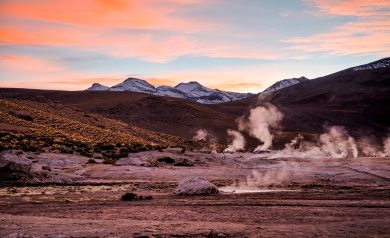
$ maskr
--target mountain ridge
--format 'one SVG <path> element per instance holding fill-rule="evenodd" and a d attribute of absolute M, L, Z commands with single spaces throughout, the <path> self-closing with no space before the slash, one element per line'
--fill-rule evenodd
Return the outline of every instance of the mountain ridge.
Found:
<path fill-rule="evenodd" d="M 215 89 L 211 89 L 202 85 L 196 81 L 192 81 L 187 83 L 180 83 L 173 87 L 164 85 L 156 87 L 145 80 L 137 78 L 131 77 L 122 82 L 111 87 L 104 86 L 98 83 L 94 83 L 90 88 L 86 89 L 86 91 L 124 91 L 145 93 L 160 96 L 167 96 L 171 97 L 188 99 L 199 103 L 206 104 L 215 104 L 222 103 L 239 100 L 246 98 L 254 94 L 249 93 L 243 93 L 231 92 Z"/>
<path fill-rule="evenodd" d="M 278 81 L 263 91 L 264 92 L 271 92 L 279 90 L 284 88 L 289 87 L 293 85 L 301 83 L 305 81 L 308 81 L 309 79 L 303 76 L 299 78 L 296 78 L 285 79 Z"/>

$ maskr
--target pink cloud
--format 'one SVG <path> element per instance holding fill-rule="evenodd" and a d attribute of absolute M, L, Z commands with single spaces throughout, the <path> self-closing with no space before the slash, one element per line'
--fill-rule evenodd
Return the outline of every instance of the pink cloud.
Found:
<path fill-rule="evenodd" d="M 56 72 L 63 69 L 61 67 L 52 63 L 48 60 L 43 59 L 29 56 L 15 56 L 4 55 L 0 56 L 0 66 L 8 70 L 12 71 L 39 72 Z"/>
<path fill-rule="evenodd" d="M 192 33 L 213 34 L 221 27 L 220 23 L 193 18 L 175 13 L 179 13 L 188 6 L 194 8 L 206 4 L 210 4 L 214 1 L 186 0 L 151 0 L 147 1 L 135 0 L 90 0 L 68 1 L 63 0 L 55 1 L 42 0 L 33 2 L 27 1 L 6 2 L 1 4 L 0 13 L 3 18 L 18 19 L 30 19 L 48 22 L 60 23 L 63 25 L 14 23 L 10 25 L 0 22 L 0 44 L 30 45 L 70 47 L 78 49 L 103 52 L 116 57 L 135 57 L 150 61 L 163 62 L 185 55 L 201 55 L 213 57 L 239 58 L 272 59 L 283 58 L 280 55 L 270 50 L 263 49 L 226 38 L 216 42 L 210 39 L 204 38 L 199 39 L 197 34 Z M 127 31 L 123 29 L 140 29 L 145 31 Z M 158 34 L 162 31 L 166 34 Z"/>
<path fill-rule="evenodd" d="M 150 61 L 163 62 L 185 55 L 204 55 L 213 57 L 244 58 L 275 59 L 281 57 L 274 52 L 260 49 L 255 49 L 247 45 L 233 42 L 215 42 L 204 40 L 200 41 L 186 34 L 175 33 L 166 35 L 161 35 L 149 33 L 135 32 L 129 33 L 118 31 L 113 31 L 106 29 L 95 29 L 80 27 L 65 27 L 57 28 L 49 26 L 37 26 L 33 27 L 20 25 L 11 27 L 0 26 L 0 43 L 8 44 L 25 45 L 58 46 L 62 47 L 67 46 L 87 50 L 104 52 L 116 57 L 135 57 Z"/>
<path fill-rule="evenodd" d="M 390 54 L 390 20 L 390 0 L 377 0 L 369 1 L 347 0 L 336 1 L 334 0 L 306 0 L 319 9 L 321 13 L 331 15 L 341 15 L 358 17 L 358 19 L 341 25 L 337 27 L 331 32 L 322 33 L 304 37 L 296 37 L 284 41 L 293 45 L 289 49 L 298 50 L 302 52 L 325 52 L 338 55 L 367 54 L 373 54 L 387 56 Z"/>
<path fill-rule="evenodd" d="M 305 1 L 312 4 L 316 7 L 324 14 L 337 15 L 360 16 L 366 17 L 376 15 L 380 15 L 382 10 L 387 9 L 389 12 L 390 4 L 390 0 L 372 0 L 368 1 L 354 0 L 307 0 Z M 387 11 L 386 15 L 389 16 Z"/>

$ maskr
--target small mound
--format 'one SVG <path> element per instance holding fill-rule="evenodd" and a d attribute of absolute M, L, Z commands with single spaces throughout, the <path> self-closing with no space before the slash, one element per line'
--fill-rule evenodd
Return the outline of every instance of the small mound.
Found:
<path fill-rule="evenodd" d="M 219 194 L 219 191 L 216 185 L 213 184 L 205 179 L 200 177 L 195 177 L 197 178 L 192 178 L 186 179 L 184 180 L 179 183 L 175 193 L 177 194 L 175 195 L 191 196 L 198 195 L 212 195 Z"/>

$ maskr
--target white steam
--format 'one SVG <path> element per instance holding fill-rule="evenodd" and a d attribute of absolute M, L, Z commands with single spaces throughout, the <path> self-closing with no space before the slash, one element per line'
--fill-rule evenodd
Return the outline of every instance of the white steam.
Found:
<path fill-rule="evenodd" d="M 384 157 L 389 156 L 390 148 L 390 138 L 387 138 L 384 142 L 383 152 L 380 146 L 374 145 L 373 139 L 368 137 L 361 139 L 357 143 L 355 139 L 348 134 L 344 127 L 340 126 L 333 126 L 328 128 L 327 127 L 327 132 L 321 135 L 316 143 L 304 141 L 303 135 L 299 135 L 289 143 L 285 145 L 285 149 L 277 152 L 270 157 L 273 158 L 281 158 L 285 157 L 306 158 L 317 157 L 324 158 L 322 157 L 333 158 L 357 158 L 359 155 L 359 150 L 364 156 L 375 157 Z"/>
<path fill-rule="evenodd" d="M 227 133 L 232 139 L 232 143 L 223 151 L 226 152 L 236 152 L 236 151 L 244 149 L 245 145 L 245 140 L 242 134 L 238 131 L 237 131 L 229 129 L 228 128 Z"/>
<path fill-rule="evenodd" d="M 328 132 L 320 136 L 321 149 L 328 157 L 337 158 L 343 158 L 352 157 L 357 158 L 358 154 L 357 146 L 355 140 L 350 136 L 349 136 L 347 131 L 343 127 L 337 126 L 333 126 L 328 128 Z"/>
<path fill-rule="evenodd" d="M 290 162 L 282 162 L 275 166 L 266 170 L 252 170 L 251 174 L 247 176 L 245 181 L 239 181 L 232 184 L 232 185 L 221 188 L 222 191 L 239 192 L 237 193 L 248 191 L 257 191 L 261 188 L 265 188 L 270 186 L 275 185 L 287 184 L 292 182 L 304 173 L 308 173 L 308 171 L 304 169 L 298 163 L 289 161 Z"/>
<path fill-rule="evenodd" d="M 208 131 L 205 129 L 199 129 L 196 133 L 194 137 L 193 136 L 193 140 L 198 141 L 202 141 L 200 140 L 206 141 L 208 135 Z"/>
<path fill-rule="evenodd" d="M 384 156 L 386 157 L 390 157 L 390 137 L 389 137 L 385 139 L 384 142 Z"/>
<path fill-rule="evenodd" d="M 328 128 L 326 133 L 320 135 L 319 139 L 317 143 L 313 143 L 304 141 L 302 135 L 299 135 L 295 138 L 288 144 L 285 145 L 285 149 L 276 153 L 272 157 L 296 157 L 300 158 L 311 157 L 322 157 L 343 158 L 352 157 L 356 158 L 358 154 L 357 146 L 355 141 L 348 133 L 343 127 L 337 126 L 332 127 Z"/>
<path fill-rule="evenodd" d="M 267 106 L 263 107 L 260 106 L 255 108 L 250 111 L 250 114 L 247 120 L 243 119 L 239 120 L 239 129 L 248 131 L 250 135 L 258 139 L 262 144 L 257 147 L 254 151 L 260 151 L 269 149 L 272 145 L 273 136 L 270 131 L 271 128 L 275 128 L 279 126 L 279 124 L 283 118 L 283 114 L 274 105 L 268 104 Z"/>
<path fill-rule="evenodd" d="M 383 141 L 383 149 L 382 147 L 373 136 L 366 136 L 366 137 L 359 139 L 359 148 L 364 156 L 371 157 L 390 157 L 390 137 L 385 138 Z"/>

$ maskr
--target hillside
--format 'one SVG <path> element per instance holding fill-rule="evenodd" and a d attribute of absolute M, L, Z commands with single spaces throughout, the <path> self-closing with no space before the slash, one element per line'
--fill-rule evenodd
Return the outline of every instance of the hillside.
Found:
<path fill-rule="evenodd" d="M 0 129 L 1 135 L 0 148 L 10 148 L 34 151 L 46 150 L 51 151 L 60 151 L 64 153 L 69 153 L 76 151 L 91 156 L 92 151 L 97 151 L 95 147 L 108 147 L 115 153 L 115 148 L 127 151 L 133 151 L 154 149 L 158 149 L 162 146 L 196 146 L 196 144 L 191 142 L 187 142 L 177 137 L 145 130 L 117 120 L 111 119 L 95 114 L 87 113 L 75 108 L 52 102 L 45 102 L 29 101 L 18 99 L 6 99 L 2 98 L 0 101 Z"/>
<path fill-rule="evenodd" d="M 374 134 L 380 136 L 386 136 L 390 125 L 390 111 L 388 107 L 390 104 L 390 70 L 388 58 L 365 65 L 355 67 L 322 77 L 302 82 L 298 84 L 272 92 L 268 94 L 260 94 L 258 101 L 253 101 L 255 105 L 259 105 L 267 103 L 272 103 L 278 106 L 284 113 L 283 128 L 287 131 L 300 131 L 317 132 L 322 130 L 324 125 L 345 125 L 353 134 L 358 135 L 362 134 L 367 135 Z"/>
<path fill-rule="evenodd" d="M 221 142 L 226 142 L 226 129 L 235 127 L 235 119 L 243 113 L 247 108 L 253 97 L 229 103 L 209 105 L 196 103 L 189 100 L 157 96 L 140 93 L 129 92 L 89 91 L 79 91 L 75 92 L 65 91 L 36 90 L 26 89 L 8 89 L 4 88 L 0 90 L 0 96 L 10 98 L 49 103 L 54 103 L 66 105 L 77 109 L 83 111 L 122 121 L 135 126 L 149 130 L 186 138 L 191 139 L 199 129 L 207 129 L 210 133 L 219 138 Z"/>

